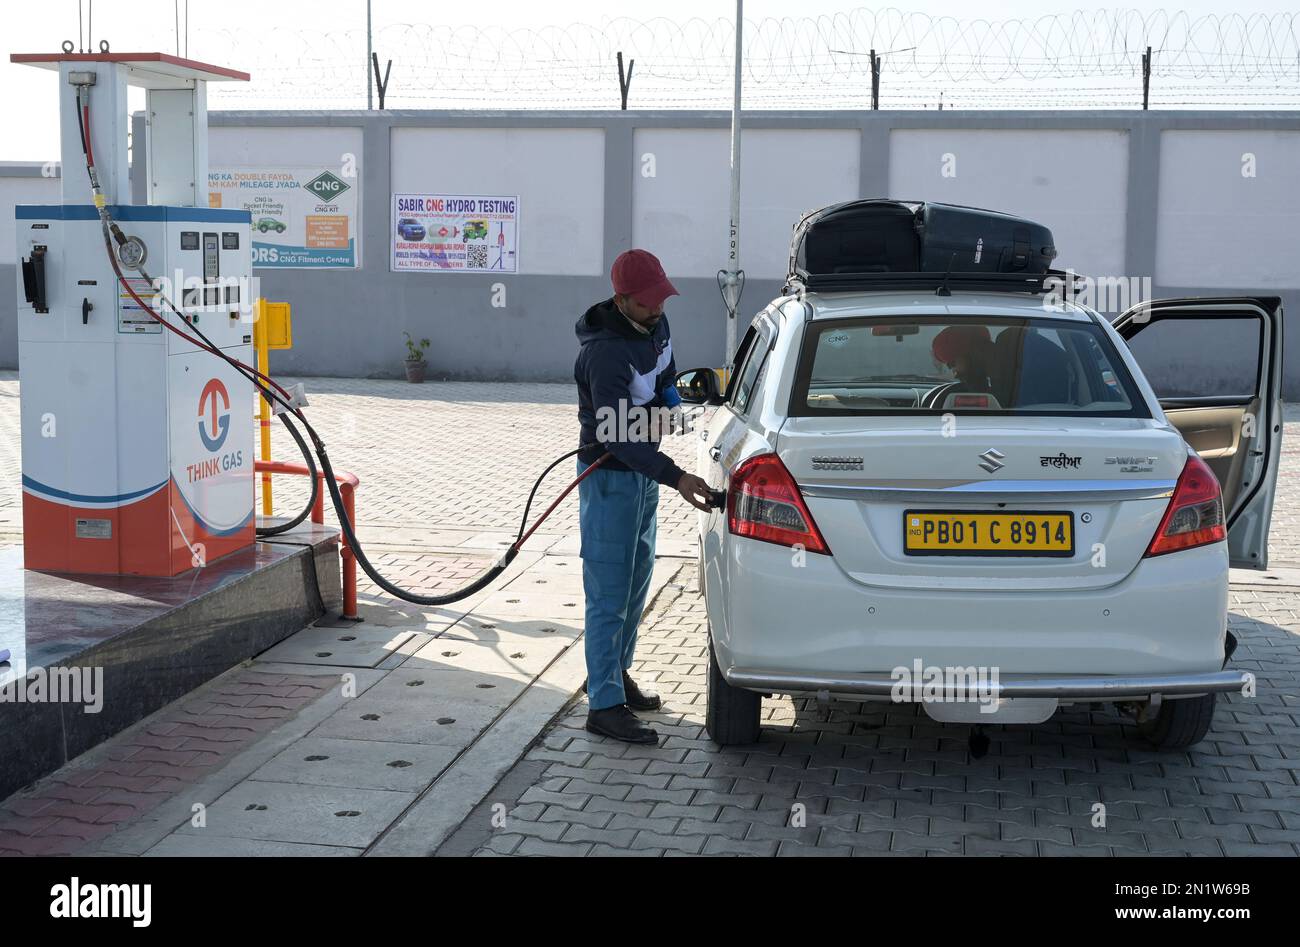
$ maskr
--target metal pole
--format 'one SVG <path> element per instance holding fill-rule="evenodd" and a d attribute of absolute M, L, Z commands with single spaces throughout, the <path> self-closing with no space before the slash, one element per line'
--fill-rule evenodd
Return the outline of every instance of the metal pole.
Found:
<path fill-rule="evenodd" d="M 730 200 L 728 269 L 725 275 L 724 299 L 727 305 L 728 313 L 724 359 L 731 359 L 736 347 L 736 312 L 738 307 L 740 291 L 740 259 L 739 252 L 740 206 L 741 121 L 743 0 L 736 1 L 734 76 L 734 92 L 731 123 Z"/>
<path fill-rule="evenodd" d="M 871 106 L 872 110 L 879 110 L 880 61 L 878 57 L 874 48 L 870 49 L 871 77 Z"/>
<path fill-rule="evenodd" d="M 366 9 L 367 52 L 365 69 L 367 77 L 367 110 L 373 109 L 373 78 L 371 74 L 371 61 L 373 57 L 372 36 L 371 0 L 367 0 Z"/>
<path fill-rule="evenodd" d="M 1143 66 L 1143 110 L 1148 110 L 1149 106 L 1149 91 L 1151 68 L 1151 58 L 1152 54 L 1150 45 L 1148 46 L 1142 60 Z"/>

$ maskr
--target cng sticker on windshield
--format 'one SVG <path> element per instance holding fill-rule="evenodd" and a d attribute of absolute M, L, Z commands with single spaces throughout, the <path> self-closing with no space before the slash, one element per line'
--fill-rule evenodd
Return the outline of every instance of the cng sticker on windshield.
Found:
<path fill-rule="evenodd" d="M 835 348 L 841 348 L 848 344 L 850 340 L 850 335 L 845 331 L 842 330 L 829 333 L 824 336 L 824 342 L 828 345 Z"/>

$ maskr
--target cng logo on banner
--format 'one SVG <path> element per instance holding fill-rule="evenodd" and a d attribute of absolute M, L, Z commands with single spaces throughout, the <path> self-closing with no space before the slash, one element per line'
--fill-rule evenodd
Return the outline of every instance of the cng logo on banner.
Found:
<path fill-rule="evenodd" d="M 334 200 L 351 186 L 330 172 L 325 171 L 316 177 L 302 185 L 306 189 L 321 199 L 327 201 Z"/>
<path fill-rule="evenodd" d="M 198 406 L 198 430 L 203 443 L 207 450 L 214 452 L 221 448 L 228 434 L 230 422 L 230 399 L 226 388 L 220 380 L 213 378 L 207 382 L 201 393 Z M 210 420 L 211 435 L 208 430 Z"/>

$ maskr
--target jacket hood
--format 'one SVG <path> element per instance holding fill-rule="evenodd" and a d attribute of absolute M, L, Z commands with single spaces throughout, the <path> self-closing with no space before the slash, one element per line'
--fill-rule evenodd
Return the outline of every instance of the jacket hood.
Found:
<path fill-rule="evenodd" d="M 590 307 L 578 321 L 575 326 L 575 333 L 582 344 L 602 339 L 642 339 L 647 337 L 636 332 L 615 305 L 612 297 Z"/>

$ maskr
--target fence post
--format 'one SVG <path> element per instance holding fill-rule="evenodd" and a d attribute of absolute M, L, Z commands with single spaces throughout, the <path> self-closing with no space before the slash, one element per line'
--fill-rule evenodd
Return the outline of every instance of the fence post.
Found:
<path fill-rule="evenodd" d="M 870 51 L 871 75 L 871 86 L 872 90 L 871 97 L 871 106 L 872 110 L 879 110 L 880 62 L 880 58 L 873 47 Z"/>
<path fill-rule="evenodd" d="M 1143 110 L 1148 110 L 1149 104 L 1149 91 L 1152 57 L 1152 50 L 1148 45 L 1142 59 L 1143 79 Z"/>

